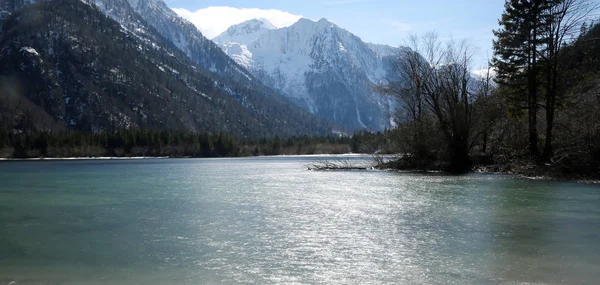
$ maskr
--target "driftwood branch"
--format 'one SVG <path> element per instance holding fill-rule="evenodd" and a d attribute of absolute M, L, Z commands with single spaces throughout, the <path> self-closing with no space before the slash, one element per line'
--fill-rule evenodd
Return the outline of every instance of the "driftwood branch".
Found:
<path fill-rule="evenodd" d="M 372 163 L 366 163 L 363 161 L 358 161 L 354 162 L 347 158 L 343 158 L 337 157 L 338 158 L 326 159 L 320 159 L 313 163 L 307 166 L 308 170 L 315 170 L 319 171 L 328 170 L 364 170 L 371 169 L 374 167 Z"/>
<path fill-rule="evenodd" d="M 374 169 L 379 166 L 383 165 L 391 160 L 397 159 L 397 157 L 389 155 L 383 155 L 375 154 L 370 161 L 368 160 L 353 160 L 350 158 L 338 157 L 334 157 L 330 159 L 320 159 L 309 165 L 307 165 L 307 170 L 315 170 L 319 171 L 326 170 L 365 170 Z"/>

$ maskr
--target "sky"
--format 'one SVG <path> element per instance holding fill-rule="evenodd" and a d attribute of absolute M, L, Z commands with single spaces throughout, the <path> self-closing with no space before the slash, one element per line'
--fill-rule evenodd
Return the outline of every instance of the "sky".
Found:
<path fill-rule="evenodd" d="M 168 6 L 172 8 L 180 15 L 194 23 L 207 38 L 212 38 L 223 32 L 230 26 L 254 18 L 265 18 L 279 28 L 291 25 L 301 17 L 316 20 L 325 18 L 360 37 L 363 41 L 394 46 L 404 45 L 411 34 L 421 35 L 434 30 L 442 39 L 467 40 L 477 51 L 474 58 L 473 69 L 484 69 L 492 55 L 493 29 L 498 29 L 498 21 L 503 11 L 504 0 L 381 0 L 264 0 L 260 1 L 224 0 L 165 0 Z"/>

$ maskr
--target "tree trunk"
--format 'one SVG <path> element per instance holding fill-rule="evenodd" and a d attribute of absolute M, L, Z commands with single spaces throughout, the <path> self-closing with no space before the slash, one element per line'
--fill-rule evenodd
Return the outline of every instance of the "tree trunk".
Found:
<path fill-rule="evenodd" d="M 447 170 L 451 173 L 459 174 L 468 172 L 471 166 L 468 154 L 468 141 L 461 136 L 455 136 L 450 143 L 449 149 L 450 153 L 450 164 Z"/>
<path fill-rule="evenodd" d="M 543 157 L 542 157 L 545 162 L 549 162 L 551 158 L 553 155 L 552 138 L 553 134 L 553 128 L 554 112 L 547 112 L 546 117 L 547 122 L 546 131 L 546 138 L 544 148 Z"/>
<path fill-rule="evenodd" d="M 552 140 L 553 138 L 553 124 L 555 115 L 556 103 L 557 74 L 556 68 L 551 68 L 549 79 L 550 79 L 548 83 L 549 87 L 546 100 L 546 135 L 543 155 L 542 158 L 545 162 L 549 162 L 553 154 Z"/>
<path fill-rule="evenodd" d="M 538 150 L 537 146 L 538 142 L 537 134 L 536 119 L 537 115 L 535 111 L 534 112 L 534 107 L 530 107 L 529 114 L 529 125 L 528 129 L 529 133 L 529 151 L 531 155 L 536 156 L 538 155 Z"/>
<path fill-rule="evenodd" d="M 488 132 L 487 127 L 485 131 L 484 130 L 483 138 L 482 149 L 482 153 L 485 154 L 487 153 L 487 148 L 488 136 Z"/>
<path fill-rule="evenodd" d="M 532 156 L 538 156 L 539 153 L 538 148 L 537 116 L 537 62 L 536 58 L 537 44 L 537 29 L 535 25 L 538 23 L 533 23 L 534 27 L 532 33 L 532 40 L 530 53 L 531 59 L 531 64 L 528 76 L 529 101 L 528 102 L 529 126 L 528 125 L 529 135 L 529 151 Z M 537 21 L 537 16 L 534 16 L 534 20 Z"/>

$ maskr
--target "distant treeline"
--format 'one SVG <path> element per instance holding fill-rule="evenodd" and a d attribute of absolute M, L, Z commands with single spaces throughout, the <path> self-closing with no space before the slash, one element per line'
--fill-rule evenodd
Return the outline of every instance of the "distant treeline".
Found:
<path fill-rule="evenodd" d="M 0 131 L 0 157 L 7 158 L 32 158 L 43 157 L 47 158 L 70 157 L 138 157 L 142 156 L 155 157 L 227 157 L 268 155 L 319 154 L 336 154 L 350 152 L 351 138 L 346 136 L 293 136 L 282 138 L 276 136 L 271 138 L 253 139 L 240 139 L 225 133 L 199 133 L 184 131 L 160 131 L 142 130 L 140 131 L 106 131 L 99 133 L 92 133 L 69 131 L 56 133 L 50 132 L 39 132 L 23 133 L 4 131 Z"/>

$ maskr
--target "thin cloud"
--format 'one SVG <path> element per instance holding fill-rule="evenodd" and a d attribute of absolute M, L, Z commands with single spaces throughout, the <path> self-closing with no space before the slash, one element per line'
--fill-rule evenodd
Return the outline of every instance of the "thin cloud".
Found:
<path fill-rule="evenodd" d="M 383 23 L 393 28 L 398 31 L 405 32 L 407 32 L 413 30 L 413 28 L 410 24 L 396 20 L 390 19 L 389 19 L 382 20 Z"/>
<path fill-rule="evenodd" d="M 289 13 L 284 11 L 273 9 L 266 10 L 254 8 L 238 8 L 223 6 L 212 6 L 210 7 L 201 9 L 194 12 L 181 8 L 172 8 L 178 15 L 188 20 L 196 26 L 206 37 L 211 39 L 219 35 L 225 31 L 231 26 L 249 20 L 259 18 L 264 18 L 278 28 L 288 27 L 298 21 L 302 16 Z"/>
<path fill-rule="evenodd" d="M 378 0 L 333 0 L 335 1 L 330 1 L 323 3 L 327 6 L 344 5 L 363 3 L 367 3 L 378 2 Z"/>

